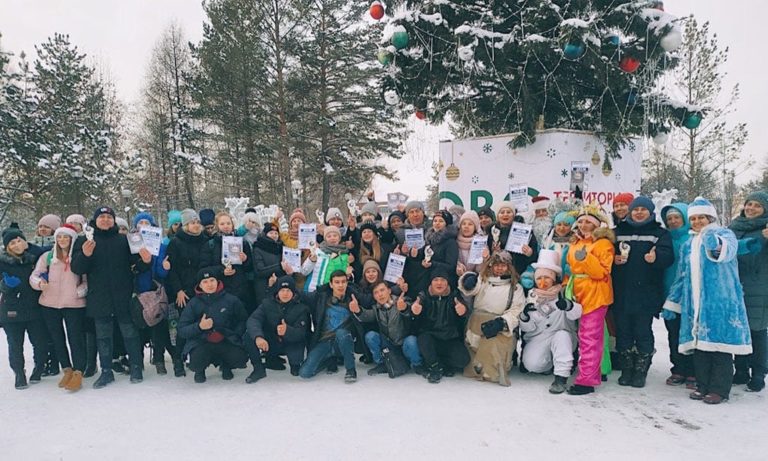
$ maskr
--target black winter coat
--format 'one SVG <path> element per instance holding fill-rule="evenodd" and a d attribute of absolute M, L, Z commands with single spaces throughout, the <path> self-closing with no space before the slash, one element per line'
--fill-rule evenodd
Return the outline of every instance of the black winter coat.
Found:
<path fill-rule="evenodd" d="M 195 297 L 190 300 L 182 311 L 178 325 L 178 333 L 181 337 L 186 339 L 182 355 L 186 355 L 195 348 L 207 341 L 207 336 L 214 331 L 223 334 L 226 341 L 237 346 L 241 346 L 246 327 L 247 314 L 241 301 L 235 296 L 223 291 L 223 286 L 220 282 L 218 292 L 209 295 L 199 290 Z M 200 330 L 199 323 L 204 313 L 209 318 L 213 319 L 213 327 L 209 330 Z"/>
<path fill-rule="evenodd" d="M 134 271 L 138 273 L 147 271 L 151 269 L 151 264 L 144 263 L 138 255 L 132 255 L 126 236 L 119 234 L 117 226 L 105 231 L 98 228 L 92 223 L 94 230 L 94 240 L 96 244 L 92 257 L 87 257 L 83 254 L 82 247 L 86 240 L 84 236 L 79 237 L 75 242 L 71 266 L 72 272 L 81 275 L 87 275 L 88 281 L 88 291 L 86 299 L 86 314 L 93 318 L 101 318 L 114 316 L 123 322 L 130 321 L 131 317 L 129 308 L 134 290 Z"/>
<path fill-rule="evenodd" d="M 373 253 L 370 245 L 366 243 L 361 243 L 361 247 L 355 249 L 354 258 L 355 259 L 352 264 L 354 276 L 354 280 L 358 281 L 363 280 L 363 271 L 364 261 L 362 260 L 361 253 L 362 246 L 365 246 L 369 249 L 371 256 Z M 380 258 L 377 262 L 381 270 L 382 274 L 386 272 L 386 267 L 390 254 L 395 246 L 386 244 L 380 242 L 380 250 L 381 248 Z"/>
<path fill-rule="evenodd" d="M 224 285 L 225 291 L 238 297 L 242 302 L 246 303 L 249 298 L 249 283 L 247 274 L 253 270 L 251 248 L 247 241 L 243 240 L 243 251 L 248 259 L 241 265 L 234 265 L 231 267 L 235 270 L 235 274 L 228 276 L 224 276 L 225 266 L 221 263 L 222 247 L 222 234 L 215 234 L 202 248 L 200 259 L 200 269 L 219 274 Z"/>
<path fill-rule="evenodd" d="M 272 297 L 266 298 L 248 319 L 247 324 L 248 335 L 253 342 L 258 336 L 266 339 L 265 330 L 269 332 L 269 336 L 277 337 L 277 327 L 285 320 L 287 326 L 283 341 L 293 343 L 306 341 L 310 332 L 311 321 L 309 308 L 301 302 L 297 295 L 292 300 L 284 304 Z"/>
<path fill-rule="evenodd" d="M 532 232 L 528 245 L 533 251 L 532 255 L 528 257 L 524 254 L 508 252 L 512 257 L 513 264 L 518 275 L 522 275 L 530 265 L 538 260 L 539 248 L 539 244 Z M 494 225 L 501 230 L 499 241 L 499 247 L 503 250 L 506 246 L 511 228 L 511 226 L 503 226 L 497 223 Z M 489 229 L 487 242 L 488 248 L 492 250 L 494 246 L 494 241 L 490 229 Z M 516 216 L 514 221 L 522 222 L 522 218 L 520 216 Z"/>
<path fill-rule="evenodd" d="M 38 303 L 40 292 L 30 287 L 29 278 L 35 267 L 37 256 L 26 250 L 19 259 L 1 250 L 0 255 L 0 324 L 32 321 L 41 319 L 41 309 Z M 19 278 L 21 283 L 15 288 L 7 287 L 3 280 L 5 274 Z"/>
<path fill-rule="evenodd" d="M 332 290 L 329 284 L 319 286 L 315 292 L 301 292 L 301 302 L 305 304 L 309 307 L 313 328 L 313 332 L 309 344 L 308 350 L 311 350 L 315 345 L 321 341 L 324 332 L 327 308 L 329 307 L 332 296 Z M 351 325 L 349 329 L 355 337 L 355 341 L 362 344 L 364 341 L 364 330 L 361 322 L 355 315 L 350 316 Z M 357 295 L 357 291 L 352 287 L 348 286 L 343 299 L 339 301 L 338 305 L 347 306 L 351 300 L 351 295 L 354 294 L 358 300 L 359 305 L 362 306 L 369 301 L 360 299 Z"/>
<path fill-rule="evenodd" d="M 467 305 L 457 291 L 451 291 L 447 296 L 432 296 L 426 291 L 418 295 L 423 308 L 419 315 L 414 315 L 415 330 L 417 334 L 427 333 L 432 335 L 438 339 L 444 340 L 463 339 L 467 319 L 470 313 L 468 309 L 464 316 L 460 316 L 456 313 L 455 306 L 455 299 L 459 299 L 463 304 Z"/>
<path fill-rule="evenodd" d="M 631 246 L 628 260 L 625 264 L 613 266 L 611 273 L 614 291 L 614 301 L 613 308 L 618 315 L 622 312 L 635 313 L 645 313 L 655 315 L 659 313 L 665 300 L 664 293 L 664 272 L 674 261 L 674 252 L 670 233 L 657 222 L 652 221 L 640 227 L 634 227 L 624 220 L 615 228 L 616 240 L 616 254 L 620 255 L 620 242 L 626 242 Z M 650 264 L 646 262 L 644 257 L 655 245 L 656 261 Z"/>
<path fill-rule="evenodd" d="M 171 265 L 171 268 L 166 279 L 166 285 L 169 298 L 172 302 L 175 301 L 178 291 L 183 290 L 191 300 L 195 295 L 195 288 L 197 284 L 197 274 L 200 268 L 202 255 L 204 247 L 208 245 L 209 238 L 204 232 L 197 236 L 190 235 L 179 229 L 179 232 L 170 240 L 167 251 L 168 259 Z"/>
<path fill-rule="evenodd" d="M 268 281 L 272 274 L 275 274 L 277 278 L 286 275 L 281 265 L 283 245 L 279 240 L 276 242 L 263 235 L 255 242 L 252 249 L 252 264 L 254 275 L 254 284 L 256 303 L 257 307 L 264 300 L 267 294 L 268 286 Z"/>
<path fill-rule="evenodd" d="M 745 304 L 747 311 L 749 325 L 751 330 L 765 330 L 768 326 L 768 241 L 762 236 L 762 232 L 768 222 L 767 218 L 745 219 L 743 215 L 733 221 L 730 228 L 739 240 L 754 238 L 760 246 L 760 251 L 756 253 L 739 254 L 738 261 L 739 277 L 743 287 Z"/>

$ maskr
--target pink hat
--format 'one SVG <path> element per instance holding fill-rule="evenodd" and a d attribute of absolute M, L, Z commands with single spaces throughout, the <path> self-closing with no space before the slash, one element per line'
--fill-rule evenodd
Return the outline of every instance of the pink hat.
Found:
<path fill-rule="evenodd" d="M 38 226 L 42 225 L 54 230 L 58 229 L 61 225 L 61 220 L 57 215 L 49 214 L 42 217 L 38 222 Z"/>
<path fill-rule="evenodd" d="M 304 223 L 308 222 L 307 221 L 306 216 L 300 208 L 296 208 L 291 214 L 288 221 L 289 225 L 295 219 L 299 219 Z"/>

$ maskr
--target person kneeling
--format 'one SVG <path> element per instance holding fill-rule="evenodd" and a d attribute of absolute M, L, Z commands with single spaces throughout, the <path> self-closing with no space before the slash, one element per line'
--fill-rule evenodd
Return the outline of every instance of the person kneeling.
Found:
<path fill-rule="evenodd" d="M 525 344 L 522 360 L 525 367 L 530 371 L 536 373 L 547 373 L 554 367 L 555 379 L 549 389 L 549 393 L 558 394 L 563 393 L 573 365 L 573 356 L 577 327 L 576 321 L 581 315 L 582 309 L 581 305 L 566 299 L 561 286 L 557 280 L 562 271 L 559 262 L 561 256 L 554 250 L 541 250 L 538 263 L 534 263 L 536 287 L 529 293 L 528 302 L 520 316 L 519 324 Z"/>
<path fill-rule="evenodd" d="M 266 368 L 284 370 L 286 368 L 280 361 L 279 355 L 287 355 L 291 375 L 298 376 L 300 366 L 303 361 L 306 347 L 306 340 L 310 325 L 309 308 L 301 302 L 296 290 L 295 280 L 290 276 L 283 276 L 278 279 L 273 288 L 275 295 L 264 299 L 261 304 L 248 319 L 246 344 L 254 370 L 245 382 L 252 383 L 266 376 L 259 351 L 266 352 Z"/>
<path fill-rule="evenodd" d="M 421 292 L 411 307 L 411 311 L 415 317 L 418 346 L 427 368 L 427 380 L 431 383 L 438 383 L 443 376 L 453 376 L 455 370 L 464 368 L 471 360 L 463 339 L 468 310 L 457 292 L 451 289 L 449 282 L 449 273 L 443 268 L 434 268 L 431 274 L 431 282 L 426 292 Z"/>
<path fill-rule="evenodd" d="M 378 326 L 378 331 L 370 331 L 365 334 L 365 341 L 371 351 L 376 366 L 367 372 L 370 375 L 389 373 L 383 354 L 389 354 L 404 355 L 415 372 L 422 374 L 422 360 L 419 350 L 416 336 L 410 334 L 411 316 L 403 293 L 398 297 L 394 296 L 387 282 L 381 280 L 373 286 L 373 295 L 375 302 L 373 309 L 363 309 L 358 317 L 364 322 L 376 322 Z"/>
<path fill-rule="evenodd" d="M 235 368 L 244 368 L 249 357 L 242 345 L 247 314 L 240 300 L 235 296 L 224 292 L 224 286 L 220 280 L 221 274 L 201 270 L 198 274 L 198 285 L 195 290 L 196 296 L 188 302 L 181 315 L 178 326 L 178 334 L 186 340 L 182 356 L 190 354 L 189 368 L 195 372 L 194 379 L 198 384 L 206 381 L 205 369 L 212 364 L 220 366 L 223 380 L 230 380 L 234 377 L 231 370 Z"/>

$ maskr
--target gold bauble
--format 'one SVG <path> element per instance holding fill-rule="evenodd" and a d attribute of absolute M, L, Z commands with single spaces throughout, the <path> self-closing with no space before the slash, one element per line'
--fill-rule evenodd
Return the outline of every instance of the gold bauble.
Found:
<path fill-rule="evenodd" d="M 596 148 L 591 158 L 592 164 L 596 166 L 599 165 L 600 161 L 600 156 Z"/>
<path fill-rule="evenodd" d="M 447 169 L 445 174 L 447 179 L 453 181 L 459 178 L 460 174 L 460 171 L 458 167 L 456 167 L 454 163 L 451 163 L 451 164 Z"/>
<path fill-rule="evenodd" d="M 607 177 L 611 175 L 612 173 L 612 168 L 610 164 L 609 163 L 605 163 L 602 168 L 602 171 L 603 175 Z"/>

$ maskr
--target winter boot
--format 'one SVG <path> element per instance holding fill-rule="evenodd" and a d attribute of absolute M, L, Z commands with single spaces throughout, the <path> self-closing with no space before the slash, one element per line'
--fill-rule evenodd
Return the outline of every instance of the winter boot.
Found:
<path fill-rule="evenodd" d="M 125 368 L 119 359 L 113 359 L 111 366 L 113 373 L 123 374 L 127 374 L 129 371 L 125 369 Z"/>
<path fill-rule="evenodd" d="M 684 376 L 677 374 L 673 373 L 672 375 L 667 378 L 665 384 L 671 386 L 677 386 L 681 385 L 685 383 L 686 379 Z"/>
<path fill-rule="evenodd" d="M 712 405 L 719 404 L 728 401 L 728 397 L 723 397 L 718 394 L 712 393 L 710 393 L 705 396 L 702 399 L 704 403 Z"/>
<path fill-rule="evenodd" d="M 556 375 L 552 384 L 549 389 L 549 393 L 554 394 L 561 394 L 566 391 L 567 377 L 558 376 Z"/>
<path fill-rule="evenodd" d="M 369 376 L 373 376 L 379 374 L 383 374 L 388 373 L 386 365 L 383 363 L 379 363 L 381 364 L 378 364 L 374 367 L 370 369 L 367 373 Z"/>
<path fill-rule="evenodd" d="M 299 369 L 302 368 L 298 365 L 291 365 L 291 376 L 299 376 Z"/>
<path fill-rule="evenodd" d="M 140 365 L 133 365 L 131 366 L 130 375 L 130 382 L 134 384 L 143 382 L 143 374 L 142 369 Z"/>
<path fill-rule="evenodd" d="M 736 368 L 733 379 L 732 384 L 736 385 L 740 385 L 747 384 L 750 380 L 749 368 L 743 368 L 740 366 Z M 738 366 L 738 361 L 737 364 Z"/>
<path fill-rule="evenodd" d="M 156 371 L 158 375 L 166 375 L 167 373 L 167 369 L 164 361 L 159 361 L 155 363 L 155 365 Z"/>
<path fill-rule="evenodd" d="M 206 376 L 205 371 L 199 371 L 194 373 L 194 382 L 197 383 L 202 383 L 206 382 Z"/>
<path fill-rule="evenodd" d="M 85 370 L 83 376 L 87 378 L 94 376 L 97 370 L 97 362 L 96 364 L 97 356 L 96 339 L 94 333 L 85 333 L 86 353 L 86 361 L 87 359 Z"/>
<path fill-rule="evenodd" d="M 15 389 L 20 390 L 28 388 L 28 383 L 26 377 L 25 371 L 23 369 L 21 372 L 17 372 L 15 375 Z"/>
<path fill-rule="evenodd" d="M 77 370 L 72 373 L 71 377 L 64 388 L 68 391 L 72 391 L 72 392 L 80 390 L 82 386 L 83 372 Z"/>
<path fill-rule="evenodd" d="M 344 381 L 347 384 L 351 384 L 356 382 L 357 380 L 357 376 L 356 369 L 352 368 L 354 369 L 348 369 L 345 374 Z"/>
<path fill-rule="evenodd" d="M 434 364 L 428 368 L 428 371 L 426 377 L 429 383 L 435 384 L 440 382 L 442 378 L 443 374 L 441 369 L 438 364 Z"/>
<path fill-rule="evenodd" d="M 762 391 L 765 387 L 765 373 L 762 369 L 752 368 L 752 376 L 750 380 L 747 384 L 746 390 L 750 392 L 758 392 Z"/>
<path fill-rule="evenodd" d="M 623 365 L 621 369 L 622 373 L 618 380 L 619 385 L 623 386 L 627 386 L 631 385 L 635 368 L 635 354 L 631 351 L 624 351 L 619 354 L 620 358 L 619 362 Z"/>
<path fill-rule="evenodd" d="M 285 370 L 286 367 L 281 360 L 277 357 L 273 357 L 267 356 L 264 366 L 266 369 L 277 370 Z"/>
<path fill-rule="evenodd" d="M 250 384 L 254 383 L 263 378 L 266 377 L 266 373 L 263 369 L 258 371 L 254 369 L 245 380 L 246 383 Z"/>
<path fill-rule="evenodd" d="M 631 386 L 637 388 L 643 388 L 646 383 L 647 374 L 651 363 L 652 354 L 646 354 L 638 353 L 635 358 L 635 365 L 634 374 L 631 382 Z"/>
<path fill-rule="evenodd" d="M 29 383 L 32 384 L 36 384 L 40 382 L 43 374 L 44 372 L 44 366 L 35 366 L 31 375 L 30 374 Z"/>
<path fill-rule="evenodd" d="M 103 370 L 101 374 L 98 379 L 94 382 L 93 387 L 95 389 L 100 389 L 105 387 L 109 384 L 115 381 L 113 370 L 109 370 Z"/>
<path fill-rule="evenodd" d="M 224 380 L 231 380 L 235 377 L 231 369 L 227 367 L 222 366 L 221 368 L 222 378 Z"/>
<path fill-rule="evenodd" d="M 338 366 L 334 358 L 332 357 L 328 364 L 326 368 L 326 373 L 329 374 L 334 374 L 338 372 Z"/>
<path fill-rule="evenodd" d="M 182 377 L 186 376 L 186 373 L 183 361 L 179 359 L 173 361 L 174 376 L 177 377 Z"/>
<path fill-rule="evenodd" d="M 585 395 L 591 393 L 595 390 L 593 386 L 587 386 L 575 384 L 568 388 L 567 393 L 570 395 L 578 395 L 576 396 Z"/>
<path fill-rule="evenodd" d="M 412 366 L 412 371 L 416 374 L 425 378 L 427 377 L 427 373 L 428 373 L 427 369 L 422 365 L 414 365 L 416 366 Z"/>
<path fill-rule="evenodd" d="M 63 369 L 63 375 L 61 379 L 58 384 L 59 389 L 60 388 L 66 388 L 73 375 L 73 369 L 68 367 Z"/>

